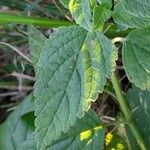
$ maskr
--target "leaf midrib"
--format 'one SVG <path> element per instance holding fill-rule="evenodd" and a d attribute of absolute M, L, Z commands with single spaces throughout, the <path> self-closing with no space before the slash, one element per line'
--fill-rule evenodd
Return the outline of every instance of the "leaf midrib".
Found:
<path fill-rule="evenodd" d="M 83 43 L 85 42 L 87 34 L 85 34 L 85 37 L 82 43 L 80 48 L 79 49 L 78 55 L 76 61 L 75 66 L 69 80 L 68 81 L 68 82 L 65 89 L 67 89 L 69 83 L 71 78 L 72 78 L 72 76 L 76 68 L 78 60 L 78 57 L 80 53 L 82 50 Z M 43 142 L 45 139 L 49 131 L 50 127 L 49 128 L 48 126 L 48 130 L 46 134 L 41 143 L 44 143 Z M 54 119 L 55 115 L 54 115 L 52 119 L 52 122 L 49 123 L 49 126 L 50 126 Z M 58 108 L 55 113 L 56 114 L 59 109 L 60 106 L 62 104 L 60 103 L 60 104 L 58 107 Z M 60 101 L 62 102 L 64 98 L 66 91 L 65 91 L 63 96 L 62 101 Z M 42 111 L 45 109 L 41 109 Z M 47 103 L 50 101 L 45 102 Z M 41 111 L 39 114 L 40 116 Z M 59 69 L 58 67 L 57 71 Z M 53 78 L 49 79 L 51 80 Z M 45 104 L 44 108 L 46 106 Z M 59 66 L 60 67 L 63 65 Z M 56 70 L 55 73 L 57 72 Z M 57 52 L 56 50 L 55 52 Z M 70 42 L 71 42 L 71 41 L 70 40 Z M 70 57 L 69 56 L 69 58 L 70 58 Z M 68 60 L 68 59 L 67 58 L 67 60 Z M 53 76 L 54 76 L 54 75 L 53 74 Z M 54 96 L 54 95 L 53 94 L 53 96 Z M 80 97 L 80 99 L 81 99 L 81 98 Z M 80 102 L 81 104 L 81 101 Z M 69 106 L 69 108 L 70 108 L 70 107 Z M 41 144 L 41 145 L 42 145 L 43 144 Z M 41 147 L 41 146 L 40 145 L 40 147 Z M 50 81 L 49 81 L 49 82 L 50 82 Z"/>

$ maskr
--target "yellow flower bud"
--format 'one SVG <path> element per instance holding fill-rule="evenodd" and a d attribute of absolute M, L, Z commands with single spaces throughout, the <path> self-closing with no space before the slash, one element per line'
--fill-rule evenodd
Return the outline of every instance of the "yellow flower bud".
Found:
<path fill-rule="evenodd" d="M 106 135 L 105 142 L 106 146 L 109 145 L 109 144 L 111 141 L 113 137 L 113 134 L 111 133 L 107 133 Z"/>
<path fill-rule="evenodd" d="M 112 140 L 113 136 L 113 134 L 111 133 L 107 133 L 106 136 L 106 138 Z"/>
<path fill-rule="evenodd" d="M 118 143 L 117 146 L 117 150 L 123 150 L 124 149 L 124 145 L 120 143 Z"/>

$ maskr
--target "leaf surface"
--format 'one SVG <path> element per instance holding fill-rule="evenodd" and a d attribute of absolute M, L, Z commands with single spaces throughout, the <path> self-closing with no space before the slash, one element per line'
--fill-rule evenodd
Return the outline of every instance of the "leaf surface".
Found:
<path fill-rule="evenodd" d="M 34 116 L 30 109 L 27 111 L 28 110 L 23 108 L 28 106 L 33 108 L 33 103 L 30 98 L 31 98 L 31 95 L 30 95 L 21 103 L 15 111 L 11 113 L 7 120 L 0 127 L 0 149 L 5 150 L 37 150 L 35 144 L 34 135 L 35 137 L 34 130 L 34 126 L 33 124 L 34 120 Z M 53 142 L 52 146 L 48 146 L 45 150 L 78 150 L 97 150 L 97 146 L 99 149 L 103 149 L 104 144 L 105 128 L 102 127 L 97 116 L 94 112 L 90 110 L 82 119 L 78 119 L 75 124 L 66 134 L 62 134 L 60 138 L 58 140 L 54 141 Z"/>
<path fill-rule="evenodd" d="M 143 91 L 138 88 L 134 86 L 133 87 L 133 88 L 128 90 L 127 95 L 127 99 L 133 111 L 134 117 L 135 119 L 136 117 L 136 126 L 137 126 L 139 131 L 140 131 L 141 136 L 142 136 L 148 150 L 150 146 L 150 114 L 150 92 L 148 91 Z M 131 130 L 129 134 L 128 132 L 129 139 L 132 149 L 138 149 L 138 146 L 135 140 L 134 141 L 134 137 L 130 136 L 132 135 Z"/>
<path fill-rule="evenodd" d="M 115 6 L 114 14 L 113 17 L 116 23 L 123 26 L 132 28 L 139 27 L 137 28 L 146 27 L 150 25 L 150 0 L 121 0 L 120 3 Z"/>
<path fill-rule="evenodd" d="M 104 22 L 106 21 L 111 17 L 112 13 L 112 12 L 105 7 L 99 6 L 98 6 L 94 8 L 93 13 L 93 28 L 94 30 L 98 29 L 102 30 L 103 28 Z"/>
<path fill-rule="evenodd" d="M 66 133 L 75 123 L 77 117 L 82 118 L 84 114 L 90 107 L 91 102 L 94 102 L 98 96 L 99 92 L 103 92 L 103 88 L 106 83 L 106 78 L 111 76 L 112 72 L 115 68 L 115 61 L 117 57 L 117 53 L 116 49 L 109 40 L 102 33 L 98 32 L 89 33 L 85 30 L 80 27 L 76 26 L 69 27 L 61 27 L 57 32 L 53 33 L 50 37 L 46 42 L 43 52 L 38 63 L 38 70 L 36 74 L 35 92 L 34 94 L 36 98 L 35 103 L 35 114 L 37 117 L 35 121 L 36 129 L 36 138 L 38 145 L 38 149 L 44 149 L 46 146 L 51 144 L 53 140 L 55 140 L 59 138 L 62 132 Z"/>
<path fill-rule="evenodd" d="M 135 83 L 136 86 L 142 88 L 140 89 L 146 90 L 144 89 L 150 90 L 150 41 L 149 43 L 150 35 L 150 28 L 145 28 L 141 29 L 136 29 L 130 32 L 128 36 L 127 36 L 123 45 L 123 62 L 125 69 L 126 73 L 128 77 L 131 82 Z"/>
<path fill-rule="evenodd" d="M 70 0 L 69 7 L 69 9 L 71 13 L 77 24 L 78 24 L 82 27 L 88 30 L 91 30 L 91 26 L 92 26 L 91 22 L 92 16 L 92 10 L 90 6 L 90 1 L 88 0 Z"/>
<path fill-rule="evenodd" d="M 33 111 L 33 105 L 32 94 L 25 99 L 23 101 L 17 108 L 14 112 L 12 112 L 8 118 L 0 127 L 0 149 L 3 150 L 33 150 L 35 146 L 34 139 L 34 119 L 33 117 L 32 119 L 30 114 L 29 117 L 25 116 L 28 118 L 28 121 L 23 119 L 22 116 Z"/>
<path fill-rule="evenodd" d="M 78 119 L 76 122 L 76 123 L 66 134 L 62 134 L 60 138 L 58 140 L 54 141 L 53 145 L 48 148 L 48 150 L 86 150 L 97 150 L 97 149 L 101 150 L 104 148 L 105 130 L 100 124 L 99 119 L 94 112 L 90 111 L 86 113 L 86 114 L 82 119 Z"/>
<path fill-rule="evenodd" d="M 71 13 L 77 24 L 78 24 L 85 29 L 89 31 L 97 30 L 98 29 L 102 27 L 103 27 L 104 22 L 108 20 L 111 16 L 112 15 L 109 7 L 106 6 L 108 5 L 102 2 L 98 2 L 101 3 L 101 6 L 97 5 L 96 1 L 84 0 L 70 0 L 69 7 L 69 9 Z"/>
<path fill-rule="evenodd" d="M 42 49 L 44 45 L 47 38 L 42 34 L 39 30 L 32 26 L 28 26 L 28 32 L 29 40 L 29 44 L 32 60 L 34 65 L 35 64 L 38 62 L 40 55 L 42 51 Z"/>

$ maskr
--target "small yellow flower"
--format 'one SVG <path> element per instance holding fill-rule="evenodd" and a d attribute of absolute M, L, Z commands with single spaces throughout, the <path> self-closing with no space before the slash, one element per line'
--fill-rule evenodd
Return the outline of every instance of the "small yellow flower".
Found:
<path fill-rule="evenodd" d="M 106 146 L 109 145 L 110 142 L 112 141 L 113 135 L 112 133 L 107 133 L 106 135 L 105 142 Z"/>
<path fill-rule="evenodd" d="M 120 143 L 118 143 L 117 146 L 117 150 L 124 150 L 124 145 Z"/>

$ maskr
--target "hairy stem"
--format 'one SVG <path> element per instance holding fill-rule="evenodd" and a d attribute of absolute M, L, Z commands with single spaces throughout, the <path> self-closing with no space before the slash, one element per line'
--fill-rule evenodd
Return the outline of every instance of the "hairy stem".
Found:
<path fill-rule="evenodd" d="M 137 142 L 139 145 L 141 149 L 142 150 L 146 150 L 146 148 L 143 140 L 134 122 L 134 120 L 132 112 L 130 109 L 124 96 L 122 93 L 122 92 L 119 82 L 115 73 L 116 72 L 114 72 L 111 79 L 116 95 L 117 98 L 123 114 L 124 114 L 125 119 L 126 119 L 129 124 L 128 124 L 132 133 L 137 141 Z"/>

